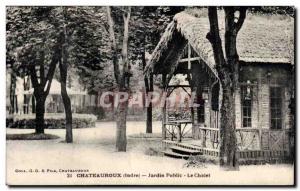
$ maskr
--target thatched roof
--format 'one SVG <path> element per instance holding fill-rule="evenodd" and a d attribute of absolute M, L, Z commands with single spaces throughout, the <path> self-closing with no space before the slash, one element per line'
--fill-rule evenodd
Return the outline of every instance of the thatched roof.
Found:
<path fill-rule="evenodd" d="M 241 61 L 249 63 L 274 63 L 289 64 L 293 63 L 294 57 L 294 22 L 292 18 L 286 19 L 272 19 L 272 16 L 264 17 L 251 15 L 251 17 L 247 17 L 242 28 L 238 34 L 237 43 L 237 50 Z M 209 21 L 207 17 L 197 18 L 184 12 L 176 14 L 173 20 L 168 26 L 160 41 L 151 56 L 146 67 L 145 72 L 162 73 L 169 73 L 177 67 L 178 60 L 169 60 L 165 58 L 171 51 L 174 58 L 174 52 L 181 56 L 183 48 L 174 50 L 175 46 L 173 44 L 183 40 L 177 38 L 182 38 L 186 39 L 201 58 L 211 69 L 213 73 L 216 73 L 215 69 L 215 65 L 212 48 L 210 42 L 206 39 L 206 35 L 209 31 Z M 224 38 L 224 17 L 219 19 L 220 36 Z M 182 46 L 186 46 L 185 42 Z M 224 39 L 222 41 L 224 44 Z M 170 68 L 166 70 L 165 68 Z"/>

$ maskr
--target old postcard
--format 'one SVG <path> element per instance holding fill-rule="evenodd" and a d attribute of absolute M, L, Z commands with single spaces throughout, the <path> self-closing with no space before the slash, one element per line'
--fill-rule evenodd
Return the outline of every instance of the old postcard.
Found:
<path fill-rule="evenodd" d="M 295 185 L 295 84 L 295 8 L 286 6 L 234 7 L 222 6 L 217 7 L 169 6 L 6 6 L 6 183 L 11 186 L 20 185 L 191 185 L 199 186 L 208 185 Z"/>

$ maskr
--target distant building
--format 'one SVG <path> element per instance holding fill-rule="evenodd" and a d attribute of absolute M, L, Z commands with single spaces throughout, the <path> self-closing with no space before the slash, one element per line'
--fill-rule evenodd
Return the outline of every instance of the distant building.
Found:
<path fill-rule="evenodd" d="M 33 94 L 34 89 L 31 88 L 30 79 L 27 75 L 23 78 L 17 77 L 16 80 L 15 96 L 13 105 L 9 104 L 7 109 L 13 106 L 16 114 L 27 114 L 34 113 L 35 105 L 35 100 Z M 53 78 L 50 90 L 45 103 L 45 107 L 46 113 L 60 113 L 64 112 L 64 107 L 61 95 L 61 86 L 59 81 Z M 83 107 L 85 99 L 85 96 L 87 96 L 87 92 L 83 90 L 79 83 L 76 82 L 76 80 L 72 80 L 72 84 L 67 84 L 67 91 L 69 96 L 71 100 L 72 110 L 74 113 L 78 109 Z"/>

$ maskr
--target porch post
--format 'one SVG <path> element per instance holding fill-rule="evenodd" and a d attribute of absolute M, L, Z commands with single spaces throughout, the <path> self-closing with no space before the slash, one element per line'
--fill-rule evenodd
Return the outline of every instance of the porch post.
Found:
<path fill-rule="evenodd" d="M 258 92 L 256 93 L 257 97 L 256 95 L 257 101 L 257 122 L 259 130 L 259 149 L 261 150 L 263 149 L 262 144 L 262 128 L 260 114 L 260 108 L 261 110 L 260 105 L 261 91 L 260 89 L 262 84 L 261 79 L 261 75 L 259 75 L 258 80 L 257 86 L 253 86 L 257 89 L 254 91 Z"/>
<path fill-rule="evenodd" d="M 187 75 L 191 91 L 191 97 L 191 98 L 195 98 L 192 95 L 193 95 L 194 89 L 194 85 L 191 72 L 191 46 L 192 45 L 188 44 L 188 73 Z M 190 109 L 191 113 L 192 129 L 192 137 L 196 136 L 195 135 L 195 131 L 194 118 L 194 110 L 193 103 L 194 105 L 194 100 L 192 100 L 192 104 Z"/>
<path fill-rule="evenodd" d="M 177 123 L 177 141 L 179 142 L 183 141 L 181 139 L 182 137 L 181 126 L 180 122 L 178 125 Z"/>
<path fill-rule="evenodd" d="M 162 108 L 162 140 L 166 140 L 166 99 L 164 99 L 164 104 Z M 163 92 L 166 96 L 167 85 L 166 84 L 166 74 L 162 74 L 162 82 L 163 88 Z"/>
<path fill-rule="evenodd" d="M 206 139 L 207 133 L 206 129 L 203 129 L 202 132 L 202 147 L 205 148 L 206 146 Z"/>

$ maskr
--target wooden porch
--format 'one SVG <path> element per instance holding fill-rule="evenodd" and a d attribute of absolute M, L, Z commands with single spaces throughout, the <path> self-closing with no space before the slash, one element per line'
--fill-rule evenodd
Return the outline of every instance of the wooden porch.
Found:
<path fill-rule="evenodd" d="M 250 129 L 249 128 L 245 129 L 240 128 L 236 130 L 237 134 L 238 146 L 238 154 L 239 160 L 241 164 L 248 164 L 260 162 L 283 162 L 288 161 L 291 154 L 290 151 L 290 145 L 289 141 L 290 133 L 290 129 L 277 130 L 259 129 L 256 128 Z M 175 133 L 175 137 L 171 140 L 170 134 L 166 139 L 162 141 L 163 148 L 166 150 L 175 146 L 183 148 L 200 152 L 203 156 L 214 158 L 217 163 L 220 155 L 219 143 L 220 137 L 219 129 L 203 127 L 197 127 L 199 134 L 198 139 L 194 139 L 192 136 L 188 137 L 189 136 L 179 138 L 176 136 L 182 135 L 182 133 Z M 250 134 L 257 140 L 249 139 L 249 136 L 244 134 Z M 246 144 L 255 144 L 255 146 L 250 146 Z M 248 136 L 248 138 L 244 137 Z"/>

